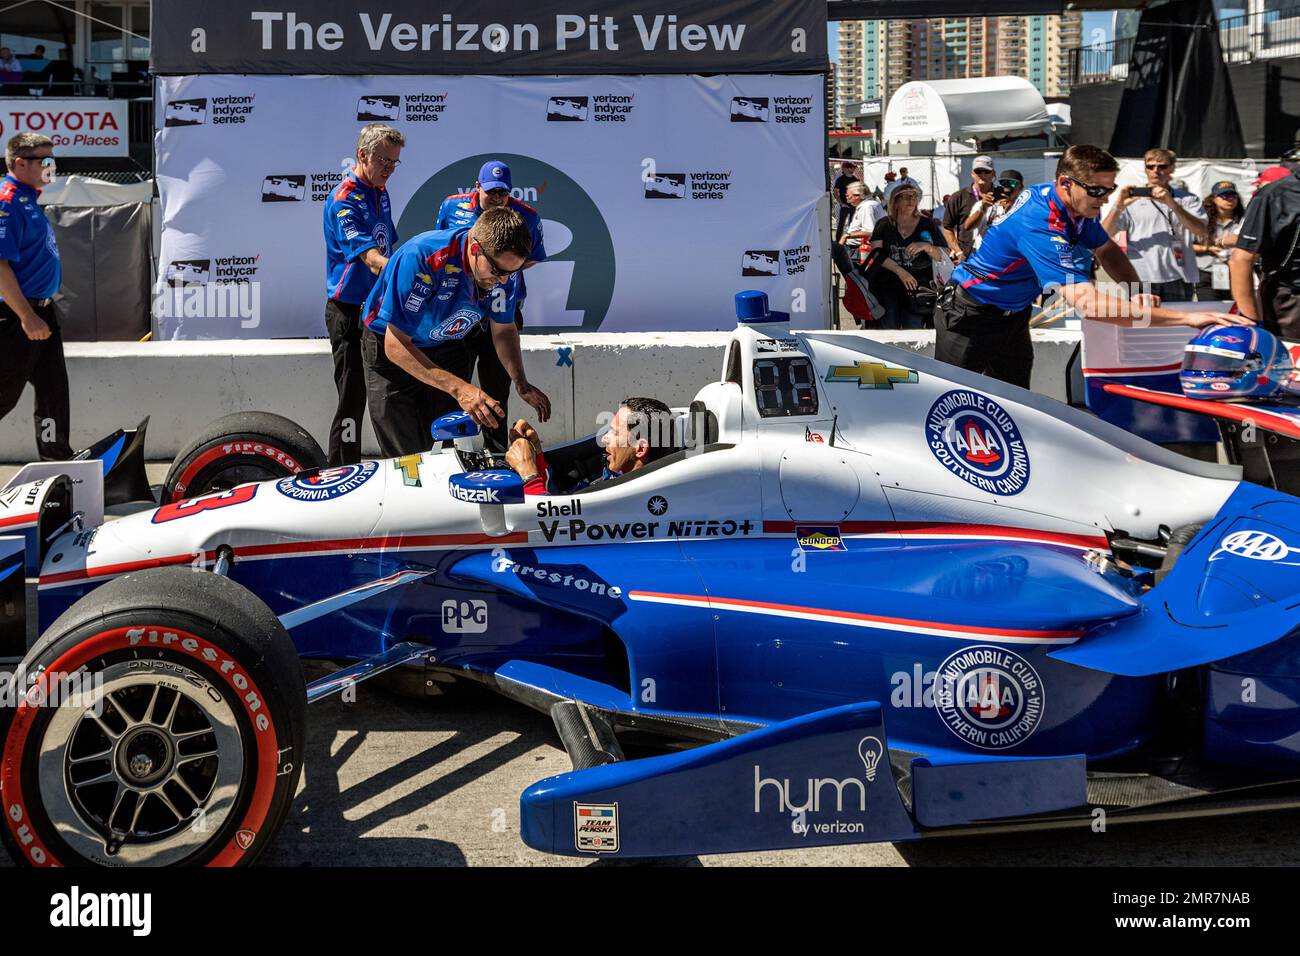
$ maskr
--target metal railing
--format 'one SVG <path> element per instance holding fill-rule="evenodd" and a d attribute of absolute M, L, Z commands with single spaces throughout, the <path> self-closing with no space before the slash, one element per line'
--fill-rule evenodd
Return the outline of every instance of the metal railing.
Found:
<path fill-rule="evenodd" d="M 1219 39 L 1224 60 L 1228 63 L 1246 63 L 1267 59 L 1300 56 L 1300 4 L 1286 8 L 1221 19 L 1218 25 Z M 1070 85 L 1074 86 L 1126 80 L 1135 42 L 1133 38 L 1125 38 L 1070 50 Z"/>

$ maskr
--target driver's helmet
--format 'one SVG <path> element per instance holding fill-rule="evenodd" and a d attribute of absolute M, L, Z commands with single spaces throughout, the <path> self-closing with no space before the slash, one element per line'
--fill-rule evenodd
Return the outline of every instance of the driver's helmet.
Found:
<path fill-rule="evenodd" d="M 1191 397 L 1210 399 L 1247 399 L 1264 400 L 1297 393 L 1292 381 L 1297 372 L 1290 353 L 1280 339 L 1258 326 L 1216 326 L 1202 330 L 1186 345 L 1180 377 L 1183 393 Z"/>

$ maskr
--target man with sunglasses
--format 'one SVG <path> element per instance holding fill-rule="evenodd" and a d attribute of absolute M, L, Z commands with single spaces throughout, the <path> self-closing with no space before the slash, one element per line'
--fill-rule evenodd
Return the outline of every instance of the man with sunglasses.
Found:
<path fill-rule="evenodd" d="M 448 196 L 440 207 L 434 228 L 440 230 L 472 225 L 483 211 L 493 208 L 509 208 L 521 216 L 529 227 L 533 247 L 523 268 L 527 270 L 546 258 L 541 217 L 534 207 L 512 196 L 512 179 L 510 167 L 503 161 L 494 159 L 482 164 L 473 191 Z M 510 377 L 500 361 L 489 335 L 479 335 L 474 340 L 477 344 L 475 359 L 480 387 L 504 409 L 508 408 Z M 497 426 L 484 431 L 485 442 L 488 448 L 503 452 L 506 447 L 506 429 L 504 417 Z M 517 330 L 523 329 L 522 302 L 528 293 L 522 272 L 513 280 L 518 286 L 514 318 Z"/>
<path fill-rule="evenodd" d="M 325 319 L 331 344 L 338 399 L 329 435 L 328 462 L 333 467 L 361 461 L 361 428 L 367 401 L 364 369 L 361 354 L 361 308 L 398 241 L 386 184 L 401 162 L 400 154 L 405 142 L 404 135 L 393 127 L 371 123 L 360 130 L 353 171 L 336 187 L 324 205 L 323 217 L 327 276 Z"/>
<path fill-rule="evenodd" d="M 1114 292 L 1103 292 L 1090 280 L 1093 257 L 1112 279 L 1137 286 L 1137 271 L 1096 219 L 1114 187 L 1119 164 L 1105 151 L 1095 146 L 1076 145 L 1066 150 L 1058 163 L 1055 180 L 1024 189 L 1008 215 L 990 228 L 977 251 L 956 269 L 941 298 L 936 318 L 936 358 L 1028 389 L 1034 357 L 1028 322 L 1035 299 L 1047 292 L 1058 293 L 1082 318 L 1119 324 L 1184 325 L 1198 328 L 1214 324 L 1250 324 L 1241 317 L 1163 308 L 1157 296 L 1141 293 L 1126 298 Z"/>
<path fill-rule="evenodd" d="M 4 152 L 8 174 L 0 183 L 0 419 L 15 408 L 27 383 L 31 383 L 35 392 L 34 420 L 38 453 L 42 460 L 66 460 L 74 454 L 68 442 L 70 413 L 68 384 L 61 333 L 51 301 L 61 286 L 61 263 L 54 232 L 38 202 L 42 185 L 52 182 L 55 171 L 52 139 L 39 134 L 21 133 L 9 138 Z"/>
<path fill-rule="evenodd" d="M 1106 231 L 1112 237 L 1122 231 L 1127 234 L 1126 255 L 1151 293 L 1166 301 L 1191 301 L 1198 276 L 1193 244 L 1204 241 L 1209 232 L 1208 222 L 1201 198 L 1186 189 L 1177 188 L 1171 184 L 1177 157 L 1170 149 L 1154 148 L 1144 154 L 1145 187 L 1126 186 L 1120 189 L 1113 206 L 1102 221 Z"/>
<path fill-rule="evenodd" d="M 544 392 L 529 383 L 524 372 L 518 332 L 513 320 L 518 287 L 513 280 L 532 251 L 527 223 L 511 209 L 493 208 L 482 213 L 471 227 L 425 232 L 407 241 L 386 263 L 362 310 L 365 328 L 362 349 L 371 419 L 384 457 L 396 457 L 427 450 L 431 445 L 430 426 L 436 418 L 461 408 L 483 429 L 493 428 L 504 420 L 504 407 L 471 381 L 476 337 L 488 335 L 519 396 L 536 410 L 541 421 L 550 419 L 550 402 Z"/>

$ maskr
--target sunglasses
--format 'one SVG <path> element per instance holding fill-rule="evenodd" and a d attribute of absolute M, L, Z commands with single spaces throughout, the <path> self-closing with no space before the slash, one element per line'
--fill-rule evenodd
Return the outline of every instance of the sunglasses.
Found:
<path fill-rule="evenodd" d="M 1108 196 L 1118 188 L 1117 186 L 1104 186 L 1088 184 L 1068 176 L 1067 175 L 1066 180 L 1077 185 L 1083 189 L 1089 197 L 1096 198 L 1103 198 Z"/>
<path fill-rule="evenodd" d="M 1020 180 L 1001 178 L 994 181 L 994 185 L 1003 189 L 1014 190 L 1020 186 Z"/>
<path fill-rule="evenodd" d="M 492 276 L 500 278 L 511 276 L 523 270 L 522 269 L 508 270 L 502 269 L 498 263 L 484 250 L 480 243 L 479 248 L 479 253 L 488 263 Z"/>
<path fill-rule="evenodd" d="M 1146 164 L 1145 169 L 1155 171 L 1170 169 L 1172 164 L 1166 163 L 1161 164 Z"/>
<path fill-rule="evenodd" d="M 50 155 L 46 156 L 27 156 L 19 156 L 15 158 L 33 162 L 39 162 L 42 167 L 50 167 L 54 166 L 56 161 L 54 156 Z"/>

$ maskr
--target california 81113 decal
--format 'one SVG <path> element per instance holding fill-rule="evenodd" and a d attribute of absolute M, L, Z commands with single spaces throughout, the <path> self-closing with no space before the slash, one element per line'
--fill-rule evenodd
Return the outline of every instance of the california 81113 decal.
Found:
<path fill-rule="evenodd" d="M 926 443 L 938 461 L 958 478 L 983 491 L 1004 496 L 1017 495 L 1027 486 L 1030 475 L 1030 463 L 1027 449 L 1016 424 L 1008 412 L 993 399 L 972 391 L 960 389 L 947 392 L 934 403 L 925 419 Z"/>
<path fill-rule="evenodd" d="M 280 480 L 276 485 L 277 490 L 284 495 L 298 501 L 311 502 L 330 500 L 343 496 L 358 488 L 376 474 L 379 466 L 376 461 L 366 461 L 361 463 L 303 473 Z"/>

